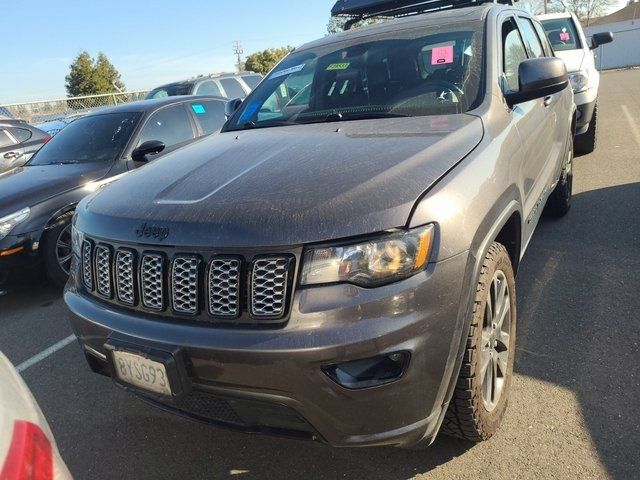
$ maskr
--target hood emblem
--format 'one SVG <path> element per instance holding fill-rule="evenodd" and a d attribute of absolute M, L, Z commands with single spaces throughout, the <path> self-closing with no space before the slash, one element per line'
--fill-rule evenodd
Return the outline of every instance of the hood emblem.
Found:
<path fill-rule="evenodd" d="M 165 239 L 169 236 L 169 228 L 152 225 L 148 225 L 145 221 L 140 227 L 135 230 L 135 234 L 140 238 L 152 238 L 157 239 L 161 241 Z"/>

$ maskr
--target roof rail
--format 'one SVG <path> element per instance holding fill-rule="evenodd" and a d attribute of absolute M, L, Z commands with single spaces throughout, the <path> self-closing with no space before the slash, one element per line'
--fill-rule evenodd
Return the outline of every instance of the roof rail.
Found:
<path fill-rule="evenodd" d="M 432 11 L 436 11 L 475 6 L 488 3 L 511 5 L 518 0 L 338 0 L 331 11 L 331 16 L 341 16 L 350 17 L 345 26 L 345 30 L 349 29 L 356 23 L 364 19 L 375 17 L 399 17 L 420 14 Z"/>

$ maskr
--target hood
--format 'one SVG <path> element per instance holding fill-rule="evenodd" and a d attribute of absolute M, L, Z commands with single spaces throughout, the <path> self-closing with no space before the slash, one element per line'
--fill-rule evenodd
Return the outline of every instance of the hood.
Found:
<path fill-rule="evenodd" d="M 97 163 L 81 164 L 33 166 L 18 167 L 0 174 L 0 218 L 28 206 L 32 206 L 42 202 L 54 196 L 61 194 L 90 182 L 103 178 L 110 171 L 111 164 Z"/>
<path fill-rule="evenodd" d="M 482 121 L 471 114 L 445 116 L 382 119 L 269 128 L 224 133 L 208 137 L 186 148 L 167 155 L 153 164 L 120 180 L 89 199 L 79 209 L 78 225 L 81 230 L 99 237 L 127 242 L 139 242 L 136 231 L 162 229 L 165 244 L 199 247 L 204 246 L 233 247 L 290 246 L 367 234 L 405 225 L 416 201 L 429 187 L 477 146 L 483 135 Z"/>
<path fill-rule="evenodd" d="M 572 50 L 558 51 L 554 54 L 563 60 L 569 73 L 576 72 L 582 69 L 585 57 L 585 51 L 582 49 L 576 49 Z"/>

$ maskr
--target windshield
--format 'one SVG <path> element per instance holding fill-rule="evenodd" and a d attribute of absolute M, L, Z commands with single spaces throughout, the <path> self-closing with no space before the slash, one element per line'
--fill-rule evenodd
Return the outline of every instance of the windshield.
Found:
<path fill-rule="evenodd" d="M 127 112 L 95 115 L 79 118 L 60 131 L 54 138 L 42 147 L 28 165 L 44 165 L 78 163 L 91 163 L 113 161 L 120 156 L 138 121 L 140 114 Z"/>
<path fill-rule="evenodd" d="M 553 47 L 554 51 L 563 51 L 568 50 L 581 49 L 580 39 L 579 38 L 574 24 L 572 18 L 565 18 L 543 20 L 542 23 L 548 38 Z"/>
<path fill-rule="evenodd" d="M 461 113 L 475 107 L 480 95 L 482 63 L 482 46 L 481 23 L 458 24 L 453 28 L 439 27 L 437 33 L 427 35 L 429 28 L 413 29 L 387 36 L 363 43 L 343 42 L 291 54 L 265 79 L 229 121 L 226 130 L 333 121 L 402 116 L 422 116 Z"/>
<path fill-rule="evenodd" d="M 164 98 L 172 96 L 189 95 L 192 93 L 193 85 L 189 83 L 176 83 L 157 88 L 151 91 L 146 97 L 146 99 Z"/>

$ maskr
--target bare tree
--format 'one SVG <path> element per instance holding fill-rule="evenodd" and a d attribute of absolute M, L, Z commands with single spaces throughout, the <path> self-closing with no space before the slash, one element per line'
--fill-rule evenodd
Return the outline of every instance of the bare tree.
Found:
<path fill-rule="evenodd" d="M 574 13 L 579 19 L 582 22 L 589 26 L 591 20 L 603 15 L 611 8 L 618 4 L 617 0 L 554 0 L 553 5 L 553 11 L 569 11 Z"/>

